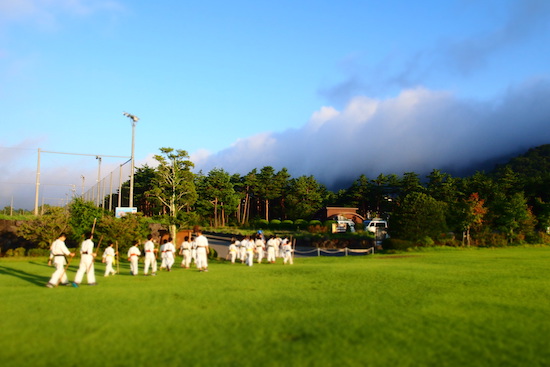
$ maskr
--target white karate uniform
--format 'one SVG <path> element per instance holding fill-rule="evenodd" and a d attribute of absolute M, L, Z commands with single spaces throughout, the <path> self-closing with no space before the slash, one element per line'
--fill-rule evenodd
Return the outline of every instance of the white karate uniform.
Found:
<path fill-rule="evenodd" d="M 195 267 L 197 264 L 197 247 L 196 242 L 194 239 L 193 242 L 191 244 L 191 258 L 194 263 L 195 263 Z"/>
<path fill-rule="evenodd" d="M 276 250 L 277 242 L 275 238 L 270 238 L 267 242 L 267 261 L 270 262 L 275 262 L 276 260 Z"/>
<path fill-rule="evenodd" d="M 165 263 L 167 270 L 171 269 L 175 261 L 174 256 L 175 250 L 176 250 L 174 245 L 170 242 L 166 243 L 164 248 L 165 254 L 164 252 Z"/>
<path fill-rule="evenodd" d="M 246 264 L 249 266 L 253 266 L 254 253 L 255 249 L 255 244 L 253 240 L 248 240 L 245 245 L 246 247 Z"/>
<path fill-rule="evenodd" d="M 141 252 L 137 246 L 138 245 L 131 246 L 128 252 L 128 257 L 130 262 L 131 274 L 134 275 L 138 275 L 138 269 L 139 271 L 138 263 L 139 257 L 141 254 Z"/>
<path fill-rule="evenodd" d="M 103 258 L 106 265 L 104 276 L 106 277 L 110 275 L 114 275 L 116 272 L 113 268 L 113 264 L 115 256 L 115 251 L 112 246 L 111 248 L 110 246 L 105 249 L 105 250 L 103 254 Z"/>
<path fill-rule="evenodd" d="M 191 245 L 188 241 L 184 241 L 181 245 L 180 249 L 180 253 L 183 257 L 182 262 L 181 264 L 186 268 L 190 268 L 191 258 Z"/>
<path fill-rule="evenodd" d="M 144 274 L 147 275 L 150 267 L 152 268 L 152 274 L 156 274 L 157 270 L 157 263 L 155 254 L 154 249 L 155 251 L 155 246 L 153 242 L 151 241 L 147 241 L 144 245 L 145 256 L 144 267 Z"/>
<path fill-rule="evenodd" d="M 240 243 L 239 252 L 239 256 L 242 263 L 244 263 L 246 260 L 247 255 L 246 244 L 249 241 L 245 239 L 243 239 Z"/>
<path fill-rule="evenodd" d="M 283 245 L 282 249 L 283 251 L 283 263 L 285 264 L 288 262 L 291 266 L 293 263 L 293 258 L 292 254 L 293 250 L 292 251 L 292 246 L 289 242 L 285 242 Z"/>
<path fill-rule="evenodd" d="M 229 253 L 231 261 L 231 263 L 235 263 L 236 258 L 238 249 L 236 243 L 231 243 L 229 247 Z"/>
<path fill-rule="evenodd" d="M 64 285 L 68 283 L 68 279 L 67 275 L 65 271 L 65 267 L 66 261 L 65 256 L 71 255 L 63 240 L 56 239 L 53 243 L 51 247 L 51 252 L 53 256 L 53 264 L 56 270 L 52 275 L 51 279 L 49 280 L 49 284 L 56 286 L 59 282 Z"/>
<path fill-rule="evenodd" d="M 166 252 L 165 248 L 166 244 L 162 244 L 160 247 L 160 251 L 161 263 L 160 268 L 161 270 L 167 267 L 166 262 Z"/>
<path fill-rule="evenodd" d="M 82 242 L 80 253 L 81 255 L 80 265 L 75 277 L 75 283 L 80 284 L 82 280 L 85 272 L 87 276 L 87 280 L 88 284 L 95 284 L 96 280 L 95 281 L 94 258 L 93 254 L 94 244 L 91 239 L 87 239 Z"/>
<path fill-rule="evenodd" d="M 206 270 L 208 266 L 207 259 L 207 257 L 208 241 L 206 237 L 202 235 L 200 235 L 196 237 L 195 242 L 197 247 L 196 254 L 197 252 L 197 257 L 196 261 L 197 267 L 200 270 Z"/>
<path fill-rule="evenodd" d="M 257 259 L 258 263 L 261 263 L 263 259 L 264 254 L 265 244 L 263 240 L 261 239 L 257 239 L 255 240 L 255 244 L 257 255 Z"/>

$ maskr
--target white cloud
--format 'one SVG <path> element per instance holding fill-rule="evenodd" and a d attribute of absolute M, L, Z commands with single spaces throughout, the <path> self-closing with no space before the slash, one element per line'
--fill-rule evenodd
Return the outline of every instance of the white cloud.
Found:
<path fill-rule="evenodd" d="M 421 88 L 406 90 L 394 98 L 374 99 L 363 97 L 354 97 L 341 112 L 332 107 L 323 107 L 312 115 L 311 119 L 301 128 L 275 133 L 264 133 L 237 141 L 231 147 L 206 157 L 203 152 L 199 160 L 195 162 L 198 168 L 206 172 L 214 167 L 221 167 L 231 173 L 245 174 L 254 168 L 270 165 L 278 169 L 285 167 L 295 176 L 312 174 L 320 181 L 330 186 L 337 182 L 355 180 L 361 173 L 373 178 L 380 174 L 400 174 L 411 171 L 424 175 L 435 169 L 458 171 L 494 158 L 518 153 L 534 146 L 550 143 L 550 130 L 546 127 L 550 121 L 550 104 L 543 102 L 550 100 L 550 80 L 539 79 L 511 88 L 497 102 L 462 100 L 447 92 L 434 91 Z"/>

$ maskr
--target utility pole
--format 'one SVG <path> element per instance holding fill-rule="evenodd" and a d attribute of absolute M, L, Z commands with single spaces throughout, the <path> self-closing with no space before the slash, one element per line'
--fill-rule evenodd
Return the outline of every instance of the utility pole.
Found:
<path fill-rule="evenodd" d="M 135 140 L 135 128 L 136 124 L 139 119 L 137 116 L 124 112 L 123 115 L 131 119 L 132 121 L 132 134 L 131 157 L 131 169 L 130 184 L 129 203 L 129 207 L 133 207 L 134 180 L 134 166 L 135 166 L 134 162 L 135 156 L 134 158 Z"/>
<path fill-rule="evenodd" d="M 97 157 L 95 158 L 99 160 L 98 167 L 98 172 L 97 187 L 97 191 L 96 206 L 99 207 L 100 197 L 100 191 L 101 173 L 101 163 L 102 157 L 100 156 L 95 156 Z"/>
<path fill-rule="evenodd" d="M 37 216 L 38 214 L 39 191 L 40 187 L 40 156 L 41 150 L 42 149 L 38 148 L 38 158 L 37 162 L 36 181 L 35 196 L 34 215 Z"/>

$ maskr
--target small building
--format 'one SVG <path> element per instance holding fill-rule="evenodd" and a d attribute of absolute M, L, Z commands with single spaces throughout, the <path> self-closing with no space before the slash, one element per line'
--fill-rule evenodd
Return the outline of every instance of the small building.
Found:
<path fill-rule="evenodd" d="M 361 215 L 357 213 L 358 208 L 342 207 L 326 207 L 325 210 L 324 220 L 335 220 L 332 230 L 333 233 L 340 232 L 345 232 L 349 229 L 351 232 L 355 232 L 355 225 L 357 224 L 361 226 L 365 219 Z"/>

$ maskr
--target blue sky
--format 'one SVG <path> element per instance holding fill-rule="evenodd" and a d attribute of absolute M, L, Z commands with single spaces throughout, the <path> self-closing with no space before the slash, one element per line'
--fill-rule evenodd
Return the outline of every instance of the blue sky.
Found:
<path fill-rule="evenodd" d="M 293 176 L 313 174 L 328 186 L 341 179 L 353 180 L 363 173 L 372 178 L 381 173 L 425 172 L 435 168 L 460 167 L 550 142 L 547 126 L 550 119 L 550 2 L 545 0 L 363 1 L 246 1 L 0 0 L 0 167 L 4 175 L 0 182 L 0 208 L 14 198 L 16 207 L 28 207 L 28 197 L 34 197 L 37 149 L 72 153 L 130 156 L 131 124 L 122 114 L 125 110 L 141 118 L 136 127 L 136 165 L 148 164 L 161 146 L 187 150 L 198 168 L 207 171 L 215 166 L 241 175 L 262 166 L 287 167 Z M 49 155 L 42 159 L 43 181 L 64 185 L 79 185 L 84 174 L 91 185 L 98 169 L 95 157 Z M 104 173 L 120 164 L 123 159 L 104 159 Z M 68 189 L 61 186 L 43 195 L 61 198 Z"/>

